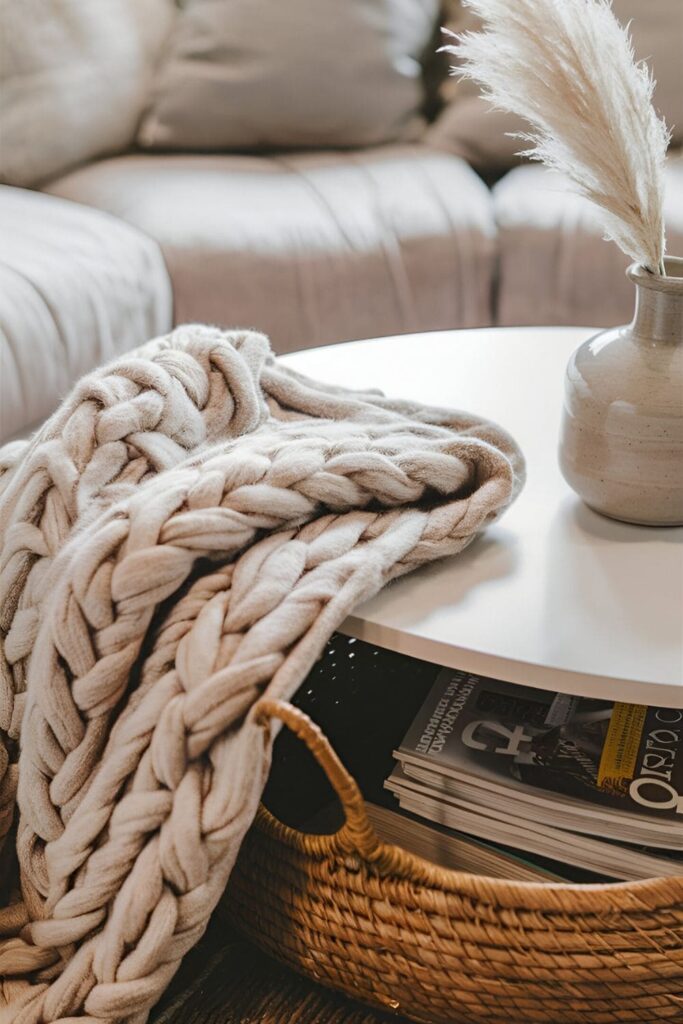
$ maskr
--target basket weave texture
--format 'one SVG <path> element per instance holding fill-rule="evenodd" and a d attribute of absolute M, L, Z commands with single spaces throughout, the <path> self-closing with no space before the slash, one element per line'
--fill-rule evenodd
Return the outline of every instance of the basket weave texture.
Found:
<path fill-rule="evenodd" d="M 683 877 L 598 885 L 511 882 L 447 870 L 380 841 L 370 826 L 361 793 L 320 730 L 298 709 L 281 701 L 261 701 L 261 714 L 280 719 L 306 743 L 331 781 L 344 809 L 347 821 L 335 835 L 306 835 L 279 822 L 263 806 L 243 845 L 228 890 L 225 906 L 233 922 L 260 948 L 304 975 L 367 1002 L 426 1024 L 644 1024 L 655 1021 L 683 1021 Z"/>

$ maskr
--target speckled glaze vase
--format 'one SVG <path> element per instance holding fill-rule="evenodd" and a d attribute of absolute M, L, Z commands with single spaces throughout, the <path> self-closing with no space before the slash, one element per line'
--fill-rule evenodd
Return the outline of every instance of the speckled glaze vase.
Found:
<path fill-rule="evenodd" d="M 670 257 L 665 260 L 666 276 L 655 275 L 634 264 L 626 272 L 636 285 L 636 310 L 632 324 L 604 331 L 582 344 L 571 357 L 566 371 L 564 409 L 559 451 L 560 467 L 567 482 L 593 510 L 625 522 L 656 526 L 683 525 L 683 259 Z"/>

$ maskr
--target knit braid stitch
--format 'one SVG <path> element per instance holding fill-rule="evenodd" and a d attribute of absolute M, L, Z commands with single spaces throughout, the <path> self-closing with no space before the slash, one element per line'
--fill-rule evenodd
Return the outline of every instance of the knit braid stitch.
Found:
<path fill-rule="evenodd" d="M 255 709 L 261 695 L 291 697 L 333 632 L 352 608 L 391 579 L 435 558 L 458 552 L 512 501 L 523 481 L 523 463 L 517 447 L 501 429 L 474 417 L 317 384 L 279 366 L 262 335 L 187 326 L 84 379 L 33 441 L 0 451 L 0 679 L 0 830 L 7 835 L 14 820 L 20 889 L 0 917 L 0 1022 L 96 1021 L 142 1024 L 187 951 L 199 939 L 223 890 L 266 781 L 273 731 L 261 723 Z"/>

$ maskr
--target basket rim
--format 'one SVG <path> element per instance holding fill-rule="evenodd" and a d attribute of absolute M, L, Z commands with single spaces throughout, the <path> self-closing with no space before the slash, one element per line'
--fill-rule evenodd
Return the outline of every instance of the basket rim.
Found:
<path fill-rule="evenodd" d="M 608 912 L 623 913 L 629 910 L 639 913 L 675 907 L 683 909 L 683 875 L 606 883 L 543 882 L 510 880 L 474 874 L 440 866 L 398 846 L 379 840 L 374 854 L 370 858 L 357 849 L 353 829 L 346 824 L 333 834 L 307 834 L 282 822 L 260 802 L 253 827 L 267 837 L 282 844 L 299 856 L 320 861 L 331 858 L 345 862 L 346 868 L 364 865 L 382 877 L 412 882 L 418 887 L 437 888 L 450 894 L 513 909 L 522 906 L 528 910 L 555 911 L 559 913 L 602 910 Z M 595 905 L 596 898 L 602 902 L 599 908 Z"/>
<path fill-rule="evenodd" d="M 285 700 L 263 697 L 253 711 L 255 716 L 269 732 L 271 719 L 277 719 L 305 743 L 325 774 L 340 802 L 345 818 L 344 824 L 335 833 L 318 835 L 304 833 L 280 821 L 261 802 L 254 822 L 255 828 L 301 857 L 323 862 L 334 857 L 347 869 L 358 870 L 364 865 L 381 878 L 411 883 L 416 888 L 438 889 L 445 894 L 501 908 L 562 914 L 593 913 L 640 914 L 669 908 L 683 913 L 683 875 L 628 881 L 593 883 L 517 881 L 470 874 L 438 865 L 395 845 L 382 841 L 370 823 L 363 794 L 322 731 L 303 711 Z"/>

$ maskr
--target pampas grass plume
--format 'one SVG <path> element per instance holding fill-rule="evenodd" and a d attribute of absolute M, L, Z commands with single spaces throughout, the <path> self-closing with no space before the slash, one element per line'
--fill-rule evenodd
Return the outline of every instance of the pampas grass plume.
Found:
<path fill-rule="evenodd" d="M 453 73 L 476 80 L 494 105 L 524 118 L 531 124 L 530 133 L 519 136 L 530 145 L 524 154 L 564 174 L 577 192 L 589 199 L 600 209 L 605 235 L 626 253 L 653 273 L 664 273 L 663 172 L 669 134 L 664 121 L 659 119 L 652 105 L 654 81 L 646 65 L 635 61 L 629 33 L 617 20 L 608 0 L 462 0 L 483 20 L 484 30 L 453 36 L 455 43 L 443 47 L 460 61 Z"/>

